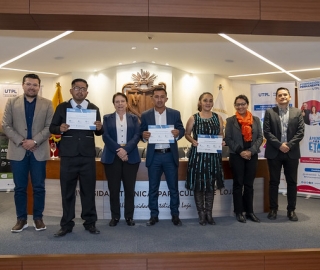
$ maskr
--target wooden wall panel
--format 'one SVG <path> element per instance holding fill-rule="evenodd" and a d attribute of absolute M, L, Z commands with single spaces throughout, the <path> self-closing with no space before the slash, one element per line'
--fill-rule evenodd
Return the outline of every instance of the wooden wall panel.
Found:
<path fill-rule="evenodd" d="M 30 0 L 30 14 L 54 14 L 85 15 L 101 15 L 124 16 L 148 16 L 148 0 L 54 0 L 56 1 L 48 0 Z"/>
<path fill-rule="evenodd" d="M 316 0 L 302 0 L 304 1 L 298 0 L 261 0 L 261 20 L 264 20 L 268 21 L 272 20 L 277 21 L 295 21 L 304 22 L 302 21 L 309 22 L 320 22 L 320 18 L 319 14 L 320 10 L 320 1 Z"/>
<path fill-rule="evenodd" d="M 236 0 L 196 0 L 198 1 L 190 0 L 149 0 L 150 17 L 176 17 L 199 18 L 209 18 L 232 19 L 252 19 L 256 20 L 260 18 L 260 14 L 259 5 L 260 0 L 244 0 L 240 1 Z"/>
<path fill-rule="evenodd" d="M 19 30 L 37 30 L 39 29 L 37 25 L 29 14 L 5 14 L 7 13 L 1 14 L 1 11 L 0 14 L 0 29 Z"/>
<path fill-rule="evenodd" d="M 0 13 L 19 14 L 28 14 L 29 12 L 29 0 L 0 0 Z"/>
<path fill-rule="evenodd" d="M 61 15 L 33 14 L 32 16 L 37 25 L 39 30 L 63 30 L 86 31 L 103 31 L 136 32 L 148 32 L 148 17 L 128 16 L 112 16 L 90 15 Z"/>

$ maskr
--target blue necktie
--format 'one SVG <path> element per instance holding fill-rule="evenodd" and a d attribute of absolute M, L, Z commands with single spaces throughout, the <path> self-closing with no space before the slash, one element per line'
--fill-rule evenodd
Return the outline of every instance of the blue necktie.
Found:
<path fill-rule="evenodd" d="M 80 105 L 76 105 L 77 108 L 80 109 L 83 107 Z"/>

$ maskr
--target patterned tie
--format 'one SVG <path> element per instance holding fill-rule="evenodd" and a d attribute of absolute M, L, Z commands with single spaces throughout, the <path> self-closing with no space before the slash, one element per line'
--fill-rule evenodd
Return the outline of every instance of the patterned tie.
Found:
<path fill-rule="evenodd" d="M 77 108 L 80 109 L 83 107 L 80 105 L 76 105 Z"/>

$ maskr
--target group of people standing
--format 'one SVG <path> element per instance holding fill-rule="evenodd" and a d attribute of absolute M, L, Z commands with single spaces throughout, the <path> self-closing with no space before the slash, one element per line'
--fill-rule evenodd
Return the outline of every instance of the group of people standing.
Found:
<path fill-rule="evenodd" d="M 184 136 L 191 144 L 188 162 L 186 188 L 193 191 L 200 225 L 215 224 L 212 214 L 215 188 L 222 189 L 224 179 L 221 153 L 206 153 L 197 151 L 198 135 L 224 135 L 222 117 L 212 111 L 214 102 L 212 94 L 208 92 L 201 94 L 198 101 L 198 112 L 190 117 L 184 129 L 182 122 L 180 112 L 165 105 L 168 99 L 166 90 L 162 88 L 154 88 L 152 96 L 153 108 L 143 113 L 139 122 L 138 117 L 127 112 L 127 95 L 118 92 L 114 95 L 112 101 L 116 112 L 104 116 L 102 125 L 99 108 L 88 100 L 88 83 L 83 79 L 72 80 L 70 92 L 72 99 L 58 105 L 54 113 L 51 101 L 38 96 L 41 82 L 36 74 L 28 74 L 23 77 L 22 86 L 25 94 L 8 100 L 5 110 L 2 127 L 9 140 L 9 144 L 7 157 L 11 162 L 15 187 L 15 199 L 17 222 L 11 231 L 19 232 L 28 227 L 27 218 L 27 198 L 26 191 L 30 172 L 34 196 L 33 217 L 35 230 L 40 231 L 46 229 L 43 219 L 45 195 L 46 162 L 49 158 L 49 147 L 48 140 L 50 133 L 61 135 L 60 152 L 60 179 L 63 213 L 60 224 L 60 229 L 54 236 L 61 237 L 73 231 L 75 214 L 75 190 L 79 179 L 83 225 L 92 235 L 101 233 L 96 227 L 97 216 L 95 204 L 95 190 L 96 176 L 94 135 L 102 137 L 105 144 L 101 158 L 107 178 L 110 197 L 111 220 L 108 225 L 115 227 L 120 220 L 120 188 L 122 180 L 124 191 L 124 217 L 128 226 L 134 226 L 134 194 L 137 172 L 141 161 L 137 145 L 140 140 L 148 142 L 146 150 L 146 165 L 148 169 L 149 187 L 148 205 L 150 210 L 150 218 L 145 225 L 153 227 L 159 220 L 158 200 L 161 177 L 164 172 L 170 195 L 170 209 L 173 225 L 182 226 L 179 214 L 178 167 L 179 163 L 178 146 L 177 141 Z M 277 217 L 278 203 L 277 199 L 280 180 L 280 172 L 283 165 L 288 187 L 288 218 L 293 221 L 299 220 L 295 213 L 298 160 L 300 156 L 299 143 L 304 133 L 304 123 L 300 110 L 289 107 L 290 94 L 287 88 L 279 88 L 276 93 L 276 99 L 278 106 L 266 111 L 263 127 L 264 136 L 267 140 L 266 153 L 270 174 L 270 211 L 267 218 L 272 219 Z M 260 222 L 253 210 L 253 184 L 257 168 L 259 151 L 263 138 L 260 120 L 248 111 L 249 101 L 245 95 L 239 95 L 234 100 L 235 115 L 227 119 L 223 144 L 229 146 L 230 152 L 229 162 L 233 175 L 233 192 L 234 212 L 238 221 L 244 223 L 249 219 L 255 222 Z M 90 109 L 96 111 L 95 130 L 71 129 L 67 122 L 67 109 Z M 151 135 L 149 125 L 171 125 L 173 139 L 167 143 L 148 143 Z"/>

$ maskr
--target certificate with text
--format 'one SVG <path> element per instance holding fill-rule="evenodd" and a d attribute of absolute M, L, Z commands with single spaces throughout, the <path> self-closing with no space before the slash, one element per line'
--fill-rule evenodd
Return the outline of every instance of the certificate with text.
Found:
<path fill-rule="evenodd" d="M 77 109 L 67 108 L 66 119 L 66 124 L 70 125 L 69 129 L 88 130 L 96 130 L 96 125 L 95 127 L 94 123 L 96 120 L 96 115 L 97 111 L 96 110 L 86 109 Z"/>
<path fill-rule="evenodd" d="M 204 135 L 198 134 L 198 141 L 197 152 L 202 153 L 222 153 L 222 136 L 218 135 Z"/>
<path fill-rule="evenodd" d="M 149 125 L 148 127 L 148 131 L 152 134 L 151 135 L 149 138 L 148 142 L 152 144 L 163 143 L 174 143 L 174 137 L 172 133 L 171 132 L 174 128 L 174 126 L 172 125 Z"/>

